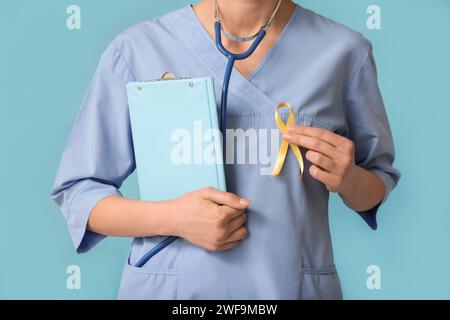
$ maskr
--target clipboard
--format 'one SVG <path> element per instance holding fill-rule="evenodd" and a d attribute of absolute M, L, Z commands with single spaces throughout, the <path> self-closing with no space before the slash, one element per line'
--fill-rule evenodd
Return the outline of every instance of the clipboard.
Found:
<path fill-rule="evenodd" d="M 176 78 L 170 73 L 165 73 L 161 79 L 153 81 L 135 82 L 128 82 L 127 87 L 130 120 L 140 196 L 140 200 L 151 201 L 162 201 L 172 199 L 189 192 L 207 187 L 212 187 L 226 192 L 226 186 L 222 150 L 222 141 L 219 128 L 214 88 L 214 81 L 212 77 L 198 78 Z M 152 246 L 138 261 L 134 267 L 142 268 L 150 259 L 179 238 L 174 236 L 166 237 L 156 236 L 149 239 Z M 210 139 L 206 146 L 210 153 L 205 153 L 203 147 L 204 135 L 208 136 L 208 131 Z M 196 147 L 201 141 L 200 159 Z M 184 156 L 178 157 L 179 150 L 185 152 Z M 201 129 L 201 137 L 198 134 L 199 125 Z M 205 159 L 204 155 L 209 157 Z"/>
<path fill-rule="evenodd" d="M 213 77 L 195 78 L 176 78 L 170 73 L 165 73 L 161 79 L 153 81 L 131 82 L 127 84 L 128 102 L 140 196 L 141 200 L 150 201 L 161 201 L 175 198 L 191 191 L 208 187 L 212 187 L 226 192 L 226 187 L 222 151 L 222 142 L 220 134 L 217 109 L 214 88 L 214 81 Z"/>

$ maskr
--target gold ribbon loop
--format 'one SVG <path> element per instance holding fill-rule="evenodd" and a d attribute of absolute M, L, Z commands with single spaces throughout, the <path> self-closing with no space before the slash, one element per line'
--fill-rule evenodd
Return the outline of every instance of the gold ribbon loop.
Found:
<path fill-rule="evenodd" d="M 304 169 L 304 163 L 302 155 L 299 146 L 294 144 L 290 144 L 283 139 L 282 139 L 278 154 L 277 161 L 273 171 L 272 176 L 278 176 L 280 173 L 284 165 L 289 147 L 291 148 L 294 154 L 297 159 L 300 169 L 300 179 L 303 175 Z M 290 104 L 286 102 L 281 102 L 277 107 L 275 113 L 275 121 L 281 132 L 283 135 L 286 131 L 288 126 L 295 124 L 295 114 Z M 280 115 L 278 111 L 283 108 L 288 108 L 289 114 L 287 121 L 288 122 L 284 122 Z"/>

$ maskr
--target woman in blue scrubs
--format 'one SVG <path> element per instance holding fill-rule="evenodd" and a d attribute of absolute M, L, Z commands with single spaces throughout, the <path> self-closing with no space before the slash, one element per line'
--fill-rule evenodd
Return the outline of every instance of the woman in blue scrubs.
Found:
<path fill-rule="evenodd" d="M 189 5 L 161 17 L 140 23 L 119 34 L 105 50 L 86 95 L 63 154 L 52 194 L 64 214 L 77 252 L 87 252 L 107 236 L 135 238 L 123 272 L 119 293 L 120 299 L 342 299 L 341 287 L 334 263 L 328 219 L 329 192 L 337 192 L 348 207 L 357 212 L 372 228 L 376 229 L 376 213 L 399 180 L 399 172 L 393 167 L 394 147 L 391 132 L 377 81 L 377 75 L 370 42 L 358 33 L 287 0 L 283 1 L 262 43 L 248 59 L 236 62 L 229 90 L 227 128 L 232 129 L 277 129 L 273 114 L 279 102 L 288 101 L 293 107 L 298 124 L 290 127 L 282 138 L 301 147 L 305 161 L 305 174 L 300 180 L 297 159 L 289 152 L 282 173 L 277 177 L 261 175 L 261 164 L 231 164 L 226 166 L 228 193 L 211 189 L 195 190 L 176 199 L 160 202 L 137 201 L 123 197 L 119 190 L 122 183 L 135 169 L 135 164 L 126 93 L 127 82 L 158 79 L 166 70 L 183 77 L 214 76 L 216 97 L 220 97 L 226 59 L 217 49 L 214 42 L 214 0 L 204 0 L 193 7 Z M 278 0 L 219 0 L 222 25 L 227 33 L 240 37 L 256 33 L 272 13 Z M 140 268 L 135 266 L 137 261 L 161 240 L 164 235 L 181 237 Z M 223 37 L 224 46 L 231 51 L 242 52 L 248 48 L 249 43 L 234 42 Z M 233 143 L 236 150 L 248 150 L 243 139 Z"/>

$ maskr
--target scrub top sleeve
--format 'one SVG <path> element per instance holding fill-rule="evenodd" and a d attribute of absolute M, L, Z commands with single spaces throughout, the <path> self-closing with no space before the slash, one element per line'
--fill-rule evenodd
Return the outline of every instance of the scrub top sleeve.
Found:
<path fill-rule="evenodd" d="M 87 91 L 63 153 L 51 195 L 52 199 L 58 204 L 66 220 L 73 243 L 78 253 L 82 253 L 89 250 L 102 240 L 104 236 L 88 230 L 87 225 L 90 213 L 96 204 L 106 196 L 115 195 L 121 195 L 119 189 L 123 182 L 135 168 L 134 156 L 131 136 L 126 89 L 126 83 L 134 80 L 126 62 L 120 52 L 120 38 L 118 37 L 107 47 L 101 58 L 97 69 Z"/>
<path fill-rule="evenodd" d="M 358 212 L 361 216 L 372 229 L 377 229 L 376 215 L 380 207 L 387 199 L 390 193 L 397 184 L 401 174 L 393 166 L 395 155 L 393 139 L 392 134 L 380 90 L 378 85 L 376 65 L 373 56 L 371 43 L 366 40 L 367 50 L 363 61 L 357 70 L 348 87 L 347 94 L 345 100 L 345 108 L 349 137 L 355 144 L 355 160 L 356 164 L 374 173 L 383 181 L 385 188 L 385 195 L 381 202 L 373 208 L 364 212 Z"/>

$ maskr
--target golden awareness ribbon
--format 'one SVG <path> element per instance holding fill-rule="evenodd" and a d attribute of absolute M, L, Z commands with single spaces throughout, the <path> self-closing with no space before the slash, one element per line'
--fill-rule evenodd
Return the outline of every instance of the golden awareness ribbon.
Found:
<path fill-rule="evenodd" d="M 287 153 L 290 147 L 294 153 L 294 154 L 297 159 L 300 169 L 300 179 L 303 175 L 304 169 L 304 163 L 302 155 L 299 146 L 294 144 L 290 144 L 283 139 L 282 139 L 280 148 L 279 148 L 277 160 L 273 171 L 272 176 L 278 176 L 282 169 L 286 159 Z M 275 121 L 281 132 L 283 135 L 286 131 L 288 126 L 295 124 L 295 114 L 290 104 L 286 102 L 281 102 L 277 107 L 275 113 Z M 286 123 L 280 116 L 278 111 L 283 108 L 289 108 L 289 115 Z"/>

